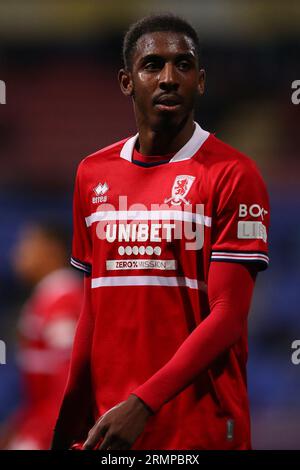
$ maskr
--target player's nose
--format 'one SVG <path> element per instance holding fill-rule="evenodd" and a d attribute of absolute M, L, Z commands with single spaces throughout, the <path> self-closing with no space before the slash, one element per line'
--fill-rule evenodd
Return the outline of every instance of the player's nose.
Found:
<path fill-rule="evenodd" d="M 161 70 L 159 78 L 159 82 L 160 88 L 165 90 L 170 88 L 174 89 L 178 88 L 179 85 L 176 71 L 176 67 L 170 62 L 166 62 L 164 66 Z"/>

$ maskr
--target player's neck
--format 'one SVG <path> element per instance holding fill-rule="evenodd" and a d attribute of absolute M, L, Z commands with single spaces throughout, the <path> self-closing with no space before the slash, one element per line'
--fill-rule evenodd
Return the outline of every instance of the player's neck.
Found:
<path fill-rule="evenodd" d="M 152 129 L 147 123 L 141 123 L 138 125 L 139 137 L 139 152 L 143 155 L 147 156 L 156 155 L 164 155 L 178 152 L 192 136 L 195 128 L 193 117 L 191 117 L 182 125 L 175 127 L 169 127 L 164 126 L 160 129 Z"/>

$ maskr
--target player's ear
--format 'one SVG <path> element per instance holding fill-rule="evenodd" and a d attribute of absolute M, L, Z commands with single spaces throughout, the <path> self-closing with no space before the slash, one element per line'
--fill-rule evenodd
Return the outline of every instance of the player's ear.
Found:
<path fill-rule="evenodd" d="M 130 72 L 124 69 L 120 69 L 118 73 L 118 78 L 120 85 L 121 90 L 125 96 L 132 96 L 133 94 L 133 83 L 132 79 L 131 74 Z"/>
<path fill-rule="evenodd" d="M 206 76 L 205 71 L 204 69 L 200 69 L 199 72 L 198 90 L 198 93 L 200 96 L 204 94 L 205 86 L 205 80 Z"/>

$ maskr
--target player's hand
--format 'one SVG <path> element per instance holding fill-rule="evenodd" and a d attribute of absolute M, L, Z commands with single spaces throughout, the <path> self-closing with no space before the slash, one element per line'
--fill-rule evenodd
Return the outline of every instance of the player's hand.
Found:
<path fill-rule="evenodd" d="M 110 409 L 98 419 L 96 423 L 89 432 L 88 437 L 83 446 L 84 451 L 97 448 L 99 450 L 129 450 L 143 430 L 148 419 L 152 414 L 150 410 L 145 406 L 141 400 L 134 395 L 130 395 L 127 400 L 122 402 Z M 103 439 L 100 445 L 101 438 Z"/>

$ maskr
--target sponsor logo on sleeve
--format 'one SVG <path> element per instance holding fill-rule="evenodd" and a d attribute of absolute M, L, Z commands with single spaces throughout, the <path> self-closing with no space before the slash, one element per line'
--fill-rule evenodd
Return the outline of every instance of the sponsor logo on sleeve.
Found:
<path fill-rule="evenodd" d="M 238 224 L 237 237 L 240 239 L 262 239 L 266 244 L 267 240 L 267 233 L 266 226 L 260 221 L 239 221 Z"/>
<path fill-rule="evenodd" d="M 261 217 L 263 221 L 266 214 L 267 216 L 268 212 L 268 211 L 258 204 L 246 205 L 248 204 L 240 204 L 239 207 L 239 218 L 243 218 L 249 216 L 254 217 L 252 218 L 257 218 Z"/>

